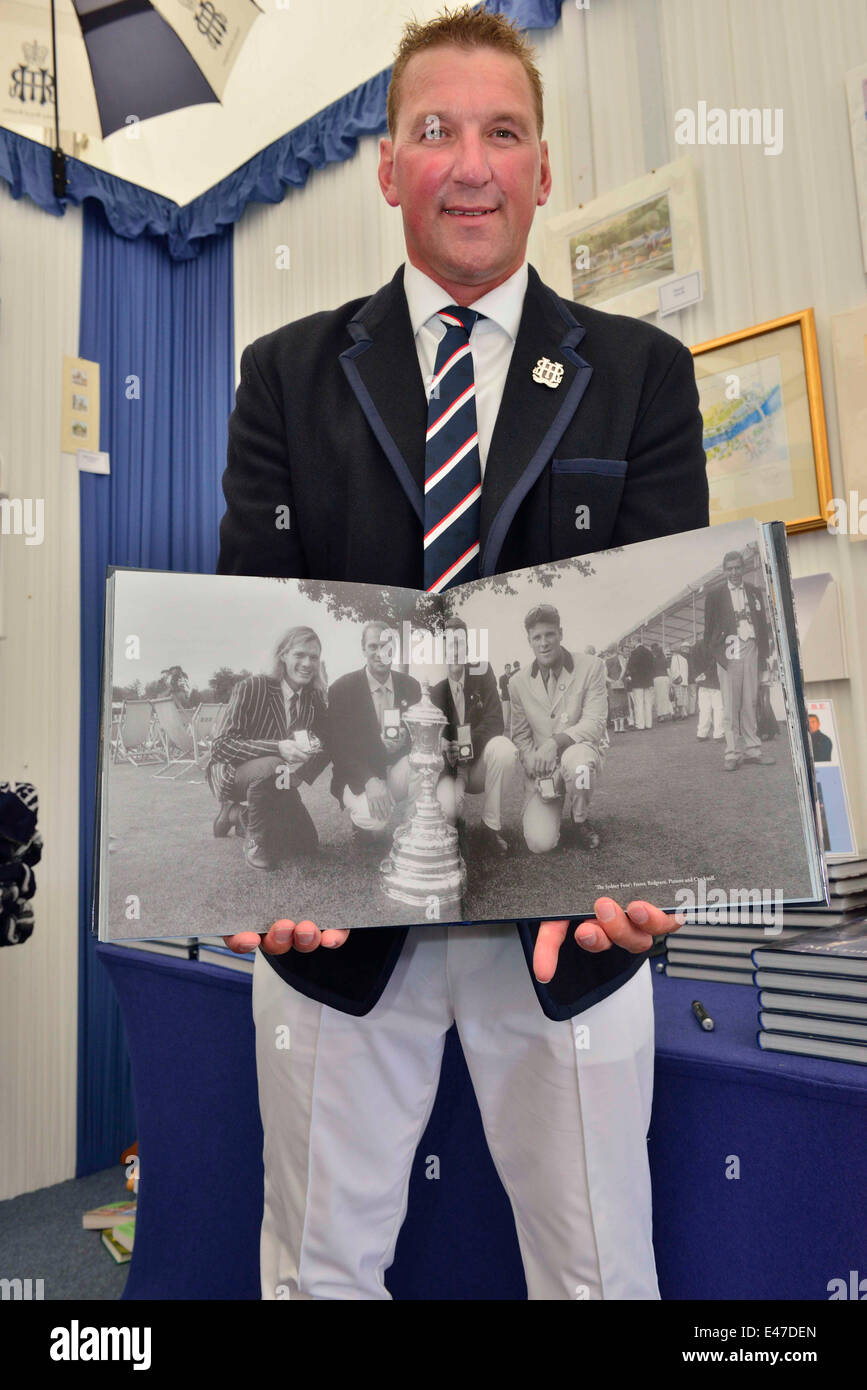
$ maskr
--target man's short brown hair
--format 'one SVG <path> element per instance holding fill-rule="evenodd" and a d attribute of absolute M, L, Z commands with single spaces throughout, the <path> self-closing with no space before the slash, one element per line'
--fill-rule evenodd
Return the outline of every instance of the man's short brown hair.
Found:
<path fill-rule="evenodd" d="M 524 621 L 525 630 L 529 633 L 532 628 L 543 623 L 555 626 L 560 630 L 562 626 L 558 610 L 551 604 L 542 603 L 533 607 L 527 614 Z"/>
<path fill-rule="evenodd" d="M 415 53 L 436 47 L 455 45 L 468 49 L 476 47 L 489 47 L 517 58 L 524 68 L 531 86 L 536 114 L 537 132 L 540 139 L 543 127 L 543 86 L 532 46 L 518 27 L 499 13 L 493 14 L 473 9 L 467 4 L 452 14 L 444 7 L 443 14 L 425 23 L 412 20 L 407 22 L 395 58 L 387 96 L 387 116 L 389 136 L 393 139 L 396 133 L 401 78 L 408 62 Z"/>

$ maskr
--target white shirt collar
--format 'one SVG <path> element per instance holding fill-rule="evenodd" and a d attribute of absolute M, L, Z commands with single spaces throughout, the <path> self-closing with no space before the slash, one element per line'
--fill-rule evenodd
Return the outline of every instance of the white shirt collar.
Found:
<path fill-rule="evenodd" d="M 377 681 L 371 674 L 369 668 L 365 667 L 365 672 L 371 692 L 382 690 L 394 695 L 392 681 L 392 673 L 390 670 L 387 679 L 383 682 Z"/>
<path fill-rule="evenodd" d="M 526 258 L 517 271 L 500 285 L 483 295 L 469 306 L 491 319 L 515 341 L 521 318 L 528 279 L 528 265 Z M 404 286 L 413 333 L 417 335 L 421 327 L 451 300 L 447 291 L 407 259 L 404 264 Z"/>

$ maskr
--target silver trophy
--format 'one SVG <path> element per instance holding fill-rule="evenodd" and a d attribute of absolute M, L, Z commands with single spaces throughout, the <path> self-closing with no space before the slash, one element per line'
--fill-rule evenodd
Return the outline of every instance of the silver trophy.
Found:
<path fill-rule="evenodd" d="M 460 853 L 457 830 L 448 823 L 436 795 L 436 786 L 444 763 L 439 741 L 447 719 L 430 699 L 429 681 L 422 682 L 422 699 L 405 711 L 403 718 L 411 738 L 410 767 L 420 778 L 420 787 L 411 819 L 395 828 L 391 853 L 379 864 L 382 889 L 391 898 L 422 910 L 427 920 L 459 920 L 461 899 L 466 886 L 466 868 Z"/>

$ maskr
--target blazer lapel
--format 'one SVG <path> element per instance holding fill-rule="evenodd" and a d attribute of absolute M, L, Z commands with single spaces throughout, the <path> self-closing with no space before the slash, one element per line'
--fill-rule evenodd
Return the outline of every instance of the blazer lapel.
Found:
<path fill-rule="evenodd" d="M 530 264 L 522 315 L 485 467 L 480 516 L 480 574 L 494 574 L 503 542 L 518 507 L 545 467 L 580 402 L 593 370 L 575 349 L 587 331 L 565 308 Z M 389 282 L 361 306 L 347 326 L 354 344 L 339 354 L 340 363 L 370 426 L 420 522 L 424 523 L 424 463 L 428 406 L 403 286 L 403 263 Z M 564 377 L 555 389 L 532 380 L 533 369 L 543 356 L 564 366 Z"/>
<path fill-rule="evenodd" d="M 288 731 L 282 687 L 279 681 L 269 680 L 268 685 L 268 697 L 271 716 L 275 729 L 283 731 L 279 736 L 284 738 Z"/>
<path fill-rule="evenodd" d="M 480 575 L 495 574 L 502 544 L 520 503 L 543 471 L 579 404 L 594 369 L 574 350 L 587 331 L 564 307 L 557 296 L 544 285 L 534 267 L 530 264 L 523 310 L 485 468 L 481 500 Z M 533 371 L 542 356 L 561 364 L 565 372 L 557 388 L 533 381 Z"/>
<path fill-rule="evenodd" d="M 537 700 L 546 712 L 550 711 L 552 701 L 549 696 L 548 689 L 539 669 L 536 673 L 530 677 L 530 682 L 531 690 L 534 691 Z"/>
<path fill-rule="evenodd" d="M 422 524 L 424 520 L 423 496 L 427 403 L 403 283 L 402 263 L 391 281 L 368 300 L 346 325 L 355 343 L 339 355 L 341 365 L 372 430 L 391 465 L 399 482 Z"/>
<path fill-rule="evenodd" d="M 571 673 L 564 666 L 557 679 L 551 705 L 551 715 L 558 713 L 561 707 L 565 707 L 568 696 L 576 677 L 576 670 L 574 664 Z"/>

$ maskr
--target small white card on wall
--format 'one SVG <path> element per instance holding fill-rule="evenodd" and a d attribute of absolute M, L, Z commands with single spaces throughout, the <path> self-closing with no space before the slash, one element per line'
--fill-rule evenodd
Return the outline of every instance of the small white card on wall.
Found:
<path fill-rule="evenodd" d="M 660 316 L 665 316 L 702 300 L 703 296 L 700 271 L 696 270 L 661 285 L 658 290 L 659 310 Z"/>
<path fill-rule="evenodd" d="M 79 448 L 76 452 L 76 458 L 79 471 L 85 471 L 98 474 L 108 475 L 110 471 L 110 457 L 107 451 L 91 451 Z"/>

